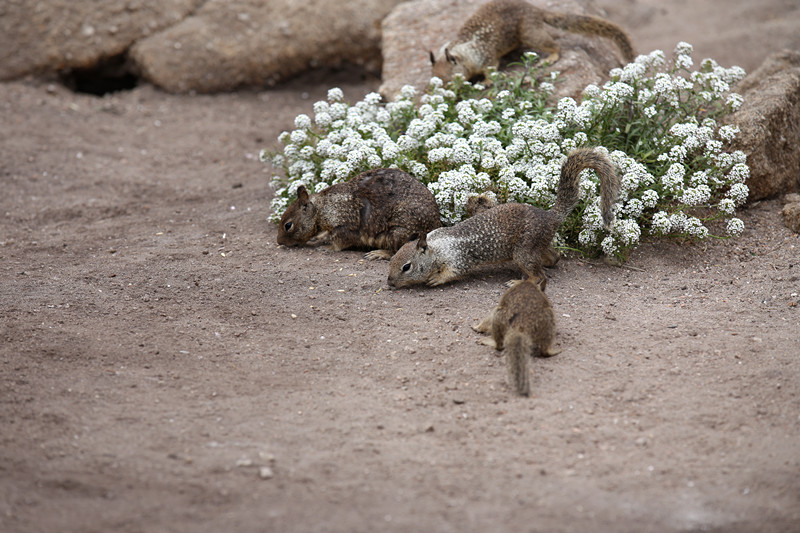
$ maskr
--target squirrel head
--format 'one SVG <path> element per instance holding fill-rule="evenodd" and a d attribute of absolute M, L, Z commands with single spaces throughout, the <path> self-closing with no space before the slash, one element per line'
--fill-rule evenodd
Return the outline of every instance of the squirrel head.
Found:
<path fill-rule="evenodd" d="M 432 67 L 432 75 L 438 77 L 445 83 L 451 81 L 457 74 L 461 74 L 463 77 L 467 78 L 469 74 L 468 70 L 464 66 L 459 53 L 455 50 L 449 48 L 449 42 L 441 47 L 437 58 L 431 50 L 429 54 Z"/>
<path fill-rule="evenodd" d="M 398 288 L 424 283 L 431 272 L 434 255 L 427 245 L 427 235 L 423 235 L 419 240 L 408 242 L 401 247 L 390 260 L 388 282 L 391 287 Z"/>
<path fill-rule="evenodd" d="M 317 208 L 311 200 L 306 188 L 302 185 L 297 188 L 297 200 L 290 205 L 284 213 L 279 224 L 277 242 L 282 245 L 289 246 L 295 246 L 303 244 L 312 238 L 317 232 Z"/>

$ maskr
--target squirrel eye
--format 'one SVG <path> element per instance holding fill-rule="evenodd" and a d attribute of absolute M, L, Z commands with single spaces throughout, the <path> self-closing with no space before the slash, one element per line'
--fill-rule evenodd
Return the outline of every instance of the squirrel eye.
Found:
<path fill-rule="evenodd" d="M 411 268 L 411 263 L 409 262 L 405 264 L 404 264 L 401 271 L 406 272 Z"/>
<path fill-rule="evenodd" d="M 293 225 L 293 223 L 291 222 L 286 222 L 284 226 L 285 231 L 290 231 Z"/>

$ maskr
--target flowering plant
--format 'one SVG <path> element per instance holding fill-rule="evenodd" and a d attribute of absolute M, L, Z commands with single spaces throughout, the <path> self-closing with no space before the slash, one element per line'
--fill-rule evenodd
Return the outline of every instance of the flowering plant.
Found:
<path fill-rule="evenodd" d="M 730 88 L 745 75 L 741 67 L 723 68 L 711 59 L 703 60 L 698 71 L 692 71 L 691 44 L 679 43 L 670 62 L 659 49 L 609 73 L 611 79 L 601 87 L 592 84 L 585 89 L 580 103 L 569 97 L 561 98 L 554 107 L 547 104 L 559 74 L 543 75 L 534 54 L 524 54 L 521 71 L 492 74 L 489 88 L 458 78 L 446 86 L 435 77 L 417 103 L 415 89 L 407 85 L 393 102 L 383 103 L 379 94 L 371 93 L 354 105 L 345 104 L 341 89 L 330 89 L 327 100 L 314 103 L 314 119 L 302 113 L 295 120 L 295 131 L 281 133 L 282 153 L 263 150 L 260 157 L 285 173 L 273 178 L 272 221 L 278 221 L 301 184 L 315 193 L 373 167 L 394 167 L 407 171 L 426 184 L 437 200 L 444 224 L 453 224 L 464 218 L 467 199 L 482 193 L 501 202 L 527 202 L 549 210 L 554 202 L 561 164 L 570 151 L 580 146 L 596 146 L 606 151 L 619 169 L 622 183 L 616 206 L 616 221 L 608 233 L 603 229 L 597 178 L 592 170 L 584 171 L 581 181 L 581 201 L 557 234 L 556 244 L 595 254 L 598 250 L 621 258 L 639 243 L 643 230 L 653 234 L 705 238 L 711 234 L 705 224 L 715 219 L 726 218 L 728 235 L 739 235 L 744 228 L 740 219 L 734 217 L 736 207 L 747 199 L 749 169 L 742 151 L 725 151 L 739 130 L 734 126 L 718 124 L 718 118 L 739 108 L 743 99 Z"/>

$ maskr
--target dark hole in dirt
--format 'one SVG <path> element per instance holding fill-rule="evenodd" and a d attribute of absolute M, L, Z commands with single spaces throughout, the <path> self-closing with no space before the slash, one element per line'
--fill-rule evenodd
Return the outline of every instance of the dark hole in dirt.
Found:
<path fill-rule="evenodd" d="M 71 90 L 75 92 L 101 96 L 109 93 L 130 90 L 136 87 L 139 82 L 139 78 L 131 69 L 126 53 L 101 60 L 91 67 L 85 68 L 75 68 L 63 71 L 59 75 L 62 83 Z"/>

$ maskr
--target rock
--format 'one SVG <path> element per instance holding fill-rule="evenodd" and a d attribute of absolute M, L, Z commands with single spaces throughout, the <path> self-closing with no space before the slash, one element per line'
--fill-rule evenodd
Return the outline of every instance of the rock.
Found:
<path fill-rule="evenodd" d="M 101 2 L 77 2 L 73 0 L 50 0 L 46 2 L 35 2 L 28 0 L 4 0 L 0 9 L 0 80 L 8 80 L 31 74 L 54 73 L 60 70 L 89 68 L 106 59 L 122 54 L 138 39 L 169 26 L 180 20 L 201 5 L 203 0 L 109 0 Z"/>
<path fill-rule="evenodd" d="M 292 0 L 209 0 L 196 13 L 169 29 L 137 43 L 131 50 L 131 56 L 143 77 L 167 91 L 176 92 L 195 91 L 205 93 L 230 90 L 242 86 L 270 85 L 312 68 L 327 67 L 332 68 L 348 63 L 378 72 L 380 68 L 380 22 L 400 0 L 351 0 L 345 3 L 334 0 L 311 0 L 303 2 Z"/>
<path fill-rule="evenodd" d="M 381 94 L 390 101 L 404 85 L 413 85 L 419 90 L 425 89 L 431 76 L 430 50 L 437 52 L 444 43 L 454 38 L 461 25 L 485 0 L 415 0 L 398 5 L 383 22 L 383 64 Z M 560 82 L 556 84 L 556 97 L 566 96 L 579 97 L 586 86 L 591 83 L 599 84 L 608 78 L 608 72 L 613 68 L 623 66 L 623 58 L 615 44 L 608 39 L 585 36 L 548 27 L 549 32 L 562 47 L 561 57 L 552 68 L 561 72 Z M 563 0 L 554 8 L 551 2 L 543 0 L 529 0 L 532 4 L 544 8 L 567 12 L 605 16 L 595 6 L 591 0 Z"/>
<path fill-rule="evenodd" d="M 791 203 L 787 203 L 783 208 L 781 212 L 783 216 L 785 225 L 792 231 L 795 233 L 800 233 L 800 202 L 795 202 Z"/>
<path fill-rule="evenodd" d="M 727 120 L 741 129 L 732 147 L 747 153 L 747 162 L 750 168 L 750 177 L 747 183 L 750 190 L 748 201 L 760 200 L 800 189 L 800 51 L 784 50 L 771 56 L 757 69 L 744 78 L 737 88 L 745 99 L 742 107 Z"/>

